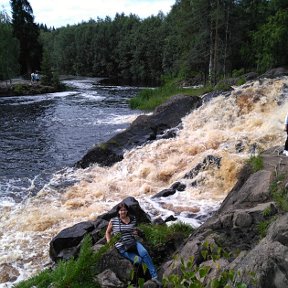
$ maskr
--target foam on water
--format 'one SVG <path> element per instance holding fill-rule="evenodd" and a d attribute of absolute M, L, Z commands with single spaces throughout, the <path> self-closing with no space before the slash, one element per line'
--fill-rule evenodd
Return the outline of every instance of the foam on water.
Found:
<path fill-rule="evenodd" d="M 287 91 L 288 77 L 280 79 L 266 80 L 262 83 L 258 81 L 235 88 L 229 97 L 223 95 L 212 100 L 183 118 L 183 128 L 174 139 L 161 139 L 126 152 L 123 160 L 108 168 L 95 165 L 85 169 L 71 170 L 59 173 L 33 198 L 27 198 L 24 202 L 11 207 L 9 205 L 1 208 L 0 221 L 0 263 L 13 263 L 19 271 L 25 271 L 25 278 L 42 269 L 45 263 L 49 262 L 48 251 L 50 239 L 63 229 L 81 221 L 94 220 L 97 216 L 109 210 L 117 203 L 127 196 L 133 196 L 139 201 L 141 206 L 154 217 L 164 217 L 172 216 L 198 227 L 212 212 L 218 209 L 221 202 L 236 183 L 238 174 L 247 159 L 259 151 L 284 143 L 286 135 L 283 131 L 283 121 L 288 110 Z M 186 185 L 185 191 L 178 191 L 173 195 L 156 199 L 150 197 L 176 182 Z M 219 167 L 210 163 L 189 178 L 185 176 L 210 155 L 221 159 Z M 73 185 L 65 185 L 60 189 L 63 179 L 69 179 Z M 236 149 L 240 145 L 242 149 Z"/>
<path fill-rule="evenodd" d="M 111 125 L 115 124 L 119 124 L 130 123 L 136 119 L 138 115 L 138 114 L 123 115 L 111 114 L 110 113 L 109 117 L 104 118 L 100 119 L 98 119 L 94 122 L 97 124 L 111 124 Z"/>
<path fill-rule="evenodd" d="M 40 102 L 44 101 L 48 99 L 54 98 L 58 98 L 76 95 L 80 92 L 70 91 L 63 91 L 65 92 L 61 92 L 42 94 L 30 96 L 17 96 L 1 97 L 0 99 L 0 103 L 1 103 L 14 106 L 22 105 Z M 17 99 L 17 102 L 10 103 L 15 99 Z"/>
<path fill-rule="evenodd" d="M 62 81 L 64 84 L 74 88 L 79 89 L 87 90 L 92 89 L 94 84 L 95 78 L 90 78 L 92 79 L 75 80 L 68 80 Z"/>

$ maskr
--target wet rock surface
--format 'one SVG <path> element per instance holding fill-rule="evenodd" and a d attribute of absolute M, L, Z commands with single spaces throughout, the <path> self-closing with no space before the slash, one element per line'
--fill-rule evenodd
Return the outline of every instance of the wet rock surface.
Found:
<path fill-rule="evenodd" d="M 0 283 L 10 282 L 14 282 L 16 280 L 20 274 L 18 270 L 11 265 L 9 264 L 5 264 L 5 263 L 0 265 Z"/>
<path fill-rule="evenodd" d="M 282 175 L 282 180 L 277 182 L 281 190 L 285 191 L 285 186 L 288 181 L 287 170 L 288 172 L 288 158 L 281 153 L 281 147 L 274 147 L 261 154 L 264 162 L 264 168 L 258 172 L 252 173 L 248 166 L 244 167 L 238 182 L 228 195 L 217 212 L 201 226 L 193 232 L 186 243 L 177 253 L 182 260 L 188 261 L 189 257 L 194 256 L 195 258 L 194 262 L 203 265 L 209 265 L 208 261 L 204 260 L 201 254 L 202 244 L 205 242 L 210 243 L 227 251 L 232 255 L 228 259 L 222 256 L 220 260 L 226 263 L 221 265 L 221 269 L 234 269 L 238 274 L 238 281 L 251 285 L 251 287 L 271 288 L 276 287 L 287 287 L 288 279 L 287 266 L 288 240 L 288 214 L 282 211 L 278 204 L 274 201 L 271 192 L 271 186 L 277 175 Z M 180 260 L 165 262 L 161 268 L 163 275 L 167 276 L 178 271 L 181 265 Z M 271 223 L 265 236 L 260 234 L 259 227 L 262 223 Z"/>
<path fill-rule="evenodd" d="M 182 95 L 176 95 L 155 109 L 152 115 L 141 115 L 137 117 L 125 131 L 116 135 L 106 142 L 98 145 L 89 150 L 85 156 L 81 160 L 76 163 L 76 167 L 81 168 L 85 168 L 92 164 L 97 163 L 102 166 L 110 166 L 117 162 L 122 160 L 123 158 L 124 151 L 140 146 L 160 138 L 170 138 L 175 137 L 175 128 L 181 123 L 181 119 L 193 110 L 199 107 L 202 102 L 202 98 Z"/>

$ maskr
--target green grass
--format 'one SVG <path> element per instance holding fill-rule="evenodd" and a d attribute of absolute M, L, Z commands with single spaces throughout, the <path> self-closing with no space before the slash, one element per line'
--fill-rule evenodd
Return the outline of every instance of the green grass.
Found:
<path fill-rule="evenodd" d="M 160 245 L 166 243 L 169 238 L 176 234 L 181 234 L 183 238 L 184 239 L 188 237 L 189 235 L 193 230 L 193 229 L 190 225 L 180 222 L 178 223 L 173 224 L 170 226 L 165 225 L 161 225 L 141 224 L 139 227 L 143 232 L 145 236 L 145 240 L 148 244 L 153 246 Z"/>
<path fill-rule="evenodd" d="M 91 239 L 90 237 L 85 237 L 82 244 L 79 256 L 76 260 L 72 259 L 67 261 L 63 261 L 59 262 L 54 270 L 48 269 L 41 272 L 37 275 L 25 281 L 20 282 L 12 287 L 17 288 L 30 288 L 34 286 L 38 288 L 45 288 L 49 287 L 58 288 L 92 288 L 96 288 L 100 286 L 95 282 L 94 278 L 96 273 L 97 267 L 96 265 L 100 258 L 109 248 L 111 244 L 103 246 L 97 253 L 93 252 L 92 248 Z"/>
<path fill-rule="evenodd" d="M 257 227 L 258 233 L 259 233 L 261 238 L 264 238 L 266 235 L 269 227 L 271 223 L 275 221 L 276 219 L 276 217 L 273 217 L 268 220 L 262 221 L 258 223 Z"/>
<path fill-rule="evenodd" d="M 212 91 L 212 87 L 192 88 L 180 88 L 175 79 L 174 81 L 166 82 L 166 84 L 158 88 L 152 89 L 145 89 L 140 91 L 135 97 L 130 100 L 129 104 L 131 109 L 138 109 L 148 111 L 152 111 L 158 106 L 163 103 L 171 97 L 178 94 L 183 94 L 191 96 L 199 96 L 211 91 Z"/>
<path fill-rule="evenodd" d="M 273 199 L 281 210 L 285 212 L 288 212 L 288 190 L 284 187 L 283 187 L 285 178 L 284 175 L 279 175 L 273 182 L 270 187 L 270 191 Z"/>
<path fill-rule="evenodd" d="M 263 159 L 262 157 L 258 155 L 259 156 L 254 156 L 250 157 L 250 159 L 248 161 L 249 164 L 251 165 L 253 173 L 254 173 L 263 169 L 264 168 L 264 164 Z"/>
<path fill-rule="evenodd" d="M 47 269 L 32 277 L 24 281 L 18 283 L 13 286 L 15 288 L 32 288 L 30 287 L 45 288 L 49 287 L 58 288 L 96 288 L 100 286 L 95 281 L 95 275 L 99 274 L 97 264 L 105 252 L 114 245 L 118 238 L 117 237 L 113 237 L 112 241 L 105 245 L 96 253 L 92 249 L 92 242 L 90 236 L 86 236 L 83 241 L 78 259 L 71 259 L 67 261 L 60 261 L 54 269 Z M 147 242 L 153 245 L 164 243 L 175 233 L 183 233 L 183 237 L 187 237 L 192 231 L 192 227 L 186 224 L 178 223 L 170 226 L 162 225 L 141 225 L 141 230 L 146 234 Z"/>

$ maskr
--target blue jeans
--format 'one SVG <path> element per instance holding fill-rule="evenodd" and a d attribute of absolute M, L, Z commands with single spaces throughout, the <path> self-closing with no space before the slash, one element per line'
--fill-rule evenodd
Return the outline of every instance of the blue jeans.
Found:
<path fill-rule="evenodd" d="M 138 254 L 138 255 L 133 252 L 128 252 L 123 249 L 119 248 L 119 253 L 124 257 L 128 259 L 134 264 L 139 264 L 144 263 L 146 264 L 151 276 L 151 278 L 157 277 L 157 271 L 150 256 L 145 248 L 141 243 L 137 241 L 136 243 Z"/>

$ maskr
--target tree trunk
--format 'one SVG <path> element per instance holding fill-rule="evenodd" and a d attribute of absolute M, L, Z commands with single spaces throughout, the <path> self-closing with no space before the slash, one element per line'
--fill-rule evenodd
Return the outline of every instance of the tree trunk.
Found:
<path fill-rule="evenodd" d="M 218 66 L 217 60 L 218 62 L 218 44 L 219 38 L 218 40 L 219 34 L 218 32 L 219 28 L 219 0 L 217 0 L 216 3 L 216 14 L 215 27 L 215 31 L 214 48 L 214 62 L 213 66 L 214 70 L 213 76 L 213 84 L 216 84 L 217 80 Z"/>
<path fill-rule="evenodd" d="M 212 86 L 213 78 L 213 69 L 214 71 L 213 62 L 213 42 L 214 44 L 213 37 L 213 20 L 210 13 L 210 43 L 209 60 L 209 67 L 208 72 L 209 82 Z M 210 11 L 214 11 L 212 9 L 212 4 L 210 1 Z"/>

